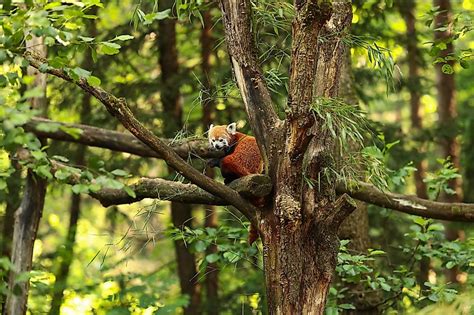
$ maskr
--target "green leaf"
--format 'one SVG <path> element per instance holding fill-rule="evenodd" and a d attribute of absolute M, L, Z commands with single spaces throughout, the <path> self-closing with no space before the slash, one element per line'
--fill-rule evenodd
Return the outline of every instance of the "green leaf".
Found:
<path fill-rule="evenodd" d="M 90 184 L 89 187 L 88 185 L 89 191 L 93 192 L 97 192 L 98 191 L 102 188 L 99 184 L 93 183 L 94 184 Z"/>
<path fill-rule="evenodd" d="M 117 44 L 118 43 L 108 42 L 103 42 L 102 44 L 107 47 L 117 49 L 117 50 L 121 48 L 121 45 Z"/>
<path fill-rule="evenodd" d="M 123 41 L 130 40 L 134 38 L 134 36 L 130 35 L 118 35 L 120 36 L 116 36 L 112 41 L 118 40 Z"/>
<path fill-rule="evenodd" d="M 88 84 L 95 87 L 100 85 L 101 84 L 101 80 L 97 77 L 90 75 L 92 76 L 87 77 L 87 80 Z"/>
<path fill-rule="evenodd" d="M 81 78 L 86 78 L 90 76 L 91 74 L 91 72 L 86 70 L 79 67 L 76 67 L 72 69 L 73 74 L 74 73 Z"/>
<path fill-rule="evenodd" d="M 36 127 L 39 131 L 48 132 L 54 132 L 58 131 L 61 125 L 57 123 L 48 123 L 40 122 Z"/>
<path fill-rule="evenodd" d="M 106 43 L 102 43 L 102 44 L 98 46 L 98 53 L 108 55 L 114 55 L 120 52 L 118 48 L 111 47 L 110 45 L 106 45 Z M 110 43 L 109 43 L 107 44 L 112 44 Z"/>
<path fill-rule="evenodd" d="M 204 252 L 206 250 L 207 246 L 203 241 L 199 241 L 197 242 L 196 242 L 195 246 L 195 250 L 198 252 Z"/>
<path fill-rule="evenodd" d="M 459 61 L 461 62 L 459 62 L 462 68 L 467 69 L 468 69 L 470 65 L 468 64 L 470 63 L 463 59 L 461 60 Z"/>
<path fill-rule="evenodd" d="M 376 256 L 383 255 L 387 254 L 382 250 L 374 250 L 370 251 L 369 255 L 372 256 Z"/>
<path fill-rule="evenodd" d="M 135 198 L 136 198 L 136 193 L 128 186 L 124 186 L 123 188 L 124 190 L 130 197 Z"/>
<path fill-rule="evenodd" d="M 46 73 L 50 68 L 48 64 L 44 63 L 42 63 L 38 68 L 38 70 L 42 73 Z"/>
<path fill-rule="evenodd" d="M 447 64 L 444 64 L 441 69 L 443 73 L 448 74 L 453 74 L 454 72 L 454 70 L 451 65 Z"/>
<path fill-rule="evenodd" d="M 77 184 L 73 186 L 72 185 L 72 190 L 75 194 L 84 193 L 88 193 L 89 190 L 87 185 L 83 184 Z"/>
<path fill-rule="evenodd" d="M 220 256 L 218 255 L 220 254 L 214 253 L 206 256 L 206 261 L 210 263 L 213 263 L 218 261 Z"/>
<path fill-rule="evenodd" d="M 240 260 L 240 256 L 236 253 L 232 252 L 226 252 L 222 255 L 231 263 L 235 263 Z"/>
<path fill-rule="evenodd" d="M 339 304 L 338 307 L 342 309 L 356 309 L 354 305 L 345 303 L 346 304 Z"/>
<path fill-rule="evenodd" d="M 49 179 L 53 179 L 53 175 L 51 174 L 49 165 L 43 165 L 39 166 L 34 169 L 35 173 L 44 178 Z"/>
<path fill-rule="evenodd" d="M 52 156 L 53 159 L 63 162 L 67 163 L 68 161 L 69 163 L 69 159 L 63 156 L 57 155 Z"/>
<path fill-rule="evenodd" d="M 446 263 L 446 268 L 448 269 L 452 269 L 456 264 L 455 262 L 451 261 L 450 261 Z"/>
<path fill-rule="evenodd" d="M 78 36 L 78 38 L 82 40 L 84 42 L 90 42 L 94 41 L 95 38 L 94 37 L 90 37 Z"/>
<path fill-rule="evenodd" d="M 383 290 L 389 292 L 391 291 L 391 286 L 384 282 L 381 282 L 380 285 Z"/>
<path fill-rule="evenodd" d="M 71 174 L 68 170 L 64 169 L 60 169 L 56 171 L 54 175 L 56 179 L 60 180 L 64 180 L 68 178 Z"/>
<path fill-rule="evenodd" d="M 127 172 L 124 170 L 120 169 L 116 169 L 111 172 L 111 173 L 116 176 L 119 176 L 123 177 L 128 176 L 128 172 Z"/>

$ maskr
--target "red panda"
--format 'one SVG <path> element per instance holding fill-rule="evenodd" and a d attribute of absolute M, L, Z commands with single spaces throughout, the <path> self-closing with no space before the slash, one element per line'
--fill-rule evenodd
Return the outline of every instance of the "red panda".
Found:
<path fill-rule="evenodd" d="M 222 150 L 226 153 L 223 158 L 211 161 L 211 166 L 220 166 L 221 173 L 224 178 L 224 183 L 227 184 L 238 178 L 252 174 L 260 174 L 263 170 L 263 162 L 255 137 L 238 132 L 236 128 L 236 123 L 217 126 L 211 125 L 208 132 L 208 138 L 211 148 L 218 150 Z M 250 226 L 248 243 L 251 244 L 258 238 L 258 231 L 254 226 Z M 251 202 L 260 207 L 263 202 L 262 198 Z"/>

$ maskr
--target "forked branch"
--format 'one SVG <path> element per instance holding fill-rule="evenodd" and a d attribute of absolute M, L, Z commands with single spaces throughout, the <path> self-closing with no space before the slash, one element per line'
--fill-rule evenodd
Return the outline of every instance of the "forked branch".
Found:
<path fill-rule="evenodd" d="M 237 82 L 249 119 L 250 124 L 259 144 L 263 153 L 268 153 L 275 134 L 279 131 L 278 127 L 281 123 L 275 110 L 260 66 L 256 56 L 256 50 L 251 23 L 251 2 L 248 0 L 221 0 L 220 3 L 225 31 L 225 36 L 228 49 Z"/>

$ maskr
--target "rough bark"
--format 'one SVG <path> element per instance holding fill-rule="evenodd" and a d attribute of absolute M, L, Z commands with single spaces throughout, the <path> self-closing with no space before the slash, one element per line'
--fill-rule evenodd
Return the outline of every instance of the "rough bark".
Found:
<path fill-rule="evenodd" d="M 29 170 L 27 176 L 21 203 L 15 214 L 15 218 L 13 230 L 13 238 L 11 254 L 11 261 L 13 266 L 9 276 L 9 291 L 3 312 L 8 315 L 17 315 L 26 314 L 29 288 L 29 280 L 17 283 L 16 278 L 19 274 L 31 271 L 33 250 L 39 224 L 43 209 L 46 192 L 47 182 L 42 178 L 38 176 L 31 170 Z M 47 112 L 46 84 L 47 76 L 33 68 L 29 67 L 27 71 L 29 75 L 34 76 L 34 86 L 39 88 L 44 95 L 30 99 L 31 107 L 39 110 L 43 115 Z M 46 58 L 46 48 L 42 38 L 34 37 L 27 41 L 27 50 L 31 47 L 35 47 L 42 58 Z"/>
<path fill-rule="evenodd" d="M 214 112 L 215 103 L 212 97 L 211 65 L 210 60 L 213 48 L 214 42 L 212 35 L 212 15 L 211 13 L 212 7 L 203 12 L 203 28 L 201 32 L 201 64 L 203 76 L 202 81 L 205 96 L 203 100 L 203 110 L 202 122 L 204 131 L 208 129 L 213 120 L 212 116 Z M 219 299 L 218 294 L 219 272 L 217 263 L 208 263 L 206 270 L 206 277 L 204 282 L 206 293 L 206 310 L 209 315 L 219 315 Z M 218 220 L 217 212 L 215 206 L 205 207 L 205 228 L 217 228 Z M 213 244 L 206 249 L 206 256 L 217 252 L 217 245 Z M 210 167 L 206 167 L 205 174 L 211 178 L 215 178 L 214 169 Z"/>
<path fill-rule="evenodd" d="M 3 221 L 3 225 L 1 242 L 1 256 L 10 257 L 11 253 L 11 248 L 13 236 L 14 217 L 16 209 L 20 206 L 21 198 L 21 184 L 22 180 L 21 175 L 21 171 L 18 167 L 11 175 L 7 180 L 7 187 L 8 195 L 6 199 L 5 215 Z"/>
<path fill-rule="evenodd" d="M 15 219 L 15 211 L 19 208 L 21 201 L 21 190 L 22 182 L 21 171 L 18 167 L 10 176 L 7 180 L 7 189 L 8 195 L 6 198 L 5 215 L 3 219 L 3 226 L 1 240 L 1 257 L 6 257 L 10 259 L 11 255 L 11 249 L 13 238 L 13 231 Z M 2 310 L 5 308 L 7 294 L 0 293 L 0 299 Z M 14 164 L 13 160 L 10 161 Z"/>
<path fill-rule="evenodd" d="M 183 128 L 182 119 L 183 107 L 181 102 L 179 78 L 179 69 L 176 42 L 176 19 L 169 18 L 159 21 L 158 43 L 159 53 L 159 61 L 161 72 L 161 86 L 160 95 L 163 108 L 164 131 L 164 135 L 168 137 L 173 137 L 177 131 Z M 196 263 L 196 258 L 186 245 L 183 240 L 175 240 L 174 243 L 177 260 L 178 275 L 181 289 L 181 293 L 189 296 L 189 303 L 183 310 L 185 315 L 200 314 L 201 310 L 200 284 L 196 279 L 197 270 Z M 178 228 L 192 227 L 193 218 L 192 213 L 193 208 L 191 204 L 187 204 L 175 202 L 171 202 L 171 216 L 173 225 Z M 161 9 L 172 9 L 174 2 L 173 0 L 165 0 L 160 3 Z M 176 175 L 171 168 L 169 170 L 172 176 Z"/>
<path fill-rule="evenodd" d="M 457 113 L 455 92 L 456 88 L 454 74 L 447 74 L 442 72 L 442 64 L 436 64 L 436 85 L 438 93 L 438 113 L 440 130 L 447 131 L 442 137 L 442 144 L 443 155 L 450 158 L 454 166 L 459 168 L 459 144 L 453 126 L 456 126 L 456 119 Z M 434 0 L 434 6 L 439 6 L 440 13 L 434 19 L 435 28 L 446 26 L 448 29 L 444 31 L 435 31 L 435 42 L 446 42 L 446 49 L 441 51 L 440 56 L 445 57 L 454 53 L 454 45 L 450 39 L 453 19 L 452 16 L 452 10 L 450 0 Z M 452 195 L 442 193 L 440 197 L 442 201 L 451 202 L 460 202 L 462 199 L 462 189 L 460 177 L 452 180 L 448 183 L 450 188 L 457 193 Z M 450 224 L 445 222 L 445 235 L 447 240 L 452 241 L 462 237 L 462 232 Z M 450 282 L 454 283 L 458 282 L 457 277 L 458 271 L 456 267 L 446 271 Z M 455 62 L 451 60 L 447 63 L 453 67 Z"/>
<path fill-rule="evenodd" d="M 46 181 L 35 175 L 30 169 L 27 176 L 21 204 L 15 214 L 15 220 L 11 259 L 13 266 L 9 281 L 9 292 L 4 310 L 4 314 L 9 315 L 17 315 L 26 314 L 29 285 L 29 281 L 18 282 L 14 279 L 21 273 L 31 271 L 33 250 L 34 243 L 43 209 L 46 190 Z"/>

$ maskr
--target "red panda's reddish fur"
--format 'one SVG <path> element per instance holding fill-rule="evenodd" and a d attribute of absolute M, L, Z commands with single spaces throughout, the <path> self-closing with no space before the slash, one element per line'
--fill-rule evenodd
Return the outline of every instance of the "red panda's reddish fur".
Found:
<path fill-rule="evenodd" d="M 237 132 L 232 138 L 230 145 L 234 147 L 231 154 L 225 156 L 221 162 L 221 170 L 225 173 L 233 174 L 238 178 L 252 174 L 262 173 L 262 162 L 259 149 L 257 145 L 256 140 L 254 137 L 243 134 L 244 133 Z"/>
<path fill-rule="evenodd" d="M 211 126 L 208 135 L 209 140 L 222 138 L 227 140 L 228 146 L 226 150 L 227 154 L 221 159 L 219 164 L 221 171 L 226 183 L 238 178 L 252 174 L 260 174 L 263 170 L 263 163 L 255 137 L 251 136 L 235 131 L 233 134 L 228 131 L 228 126 L 223 125 L 221 126 Z M 252 224 L 249 231 L 248 243 L 251 244 L 258 239 L 258 231 Z M 259 198 L 251 202 L 256 206 L 261 207 L 264 202 L 263 198 Z"/>

